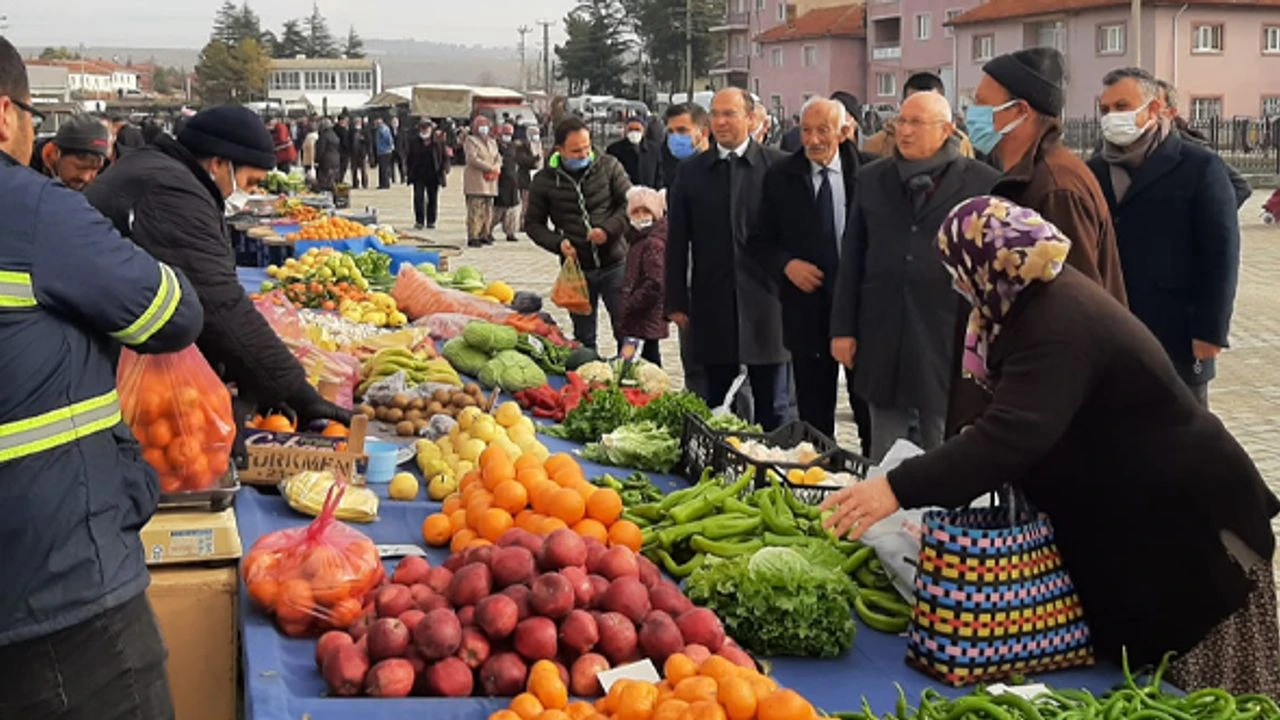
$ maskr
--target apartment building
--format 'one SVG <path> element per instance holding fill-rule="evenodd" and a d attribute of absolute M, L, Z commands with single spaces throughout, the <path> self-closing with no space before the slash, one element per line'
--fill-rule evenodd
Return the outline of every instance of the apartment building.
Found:
<path fill-rule="evenodd" d="M 868 86 L 867 103 L 893 103 L 900 100 L 903 83 L 913 73 L 924 71 L 935 73 L 942 79 L 949 98 L 955 102 L 957 44 L 952 29 L 947 23 L 980 4 L 978 0 L 867 0 L 867 4 Z"/>
<path fill-rule="evenodd" d="M 382 90 L 382 71 L 379 63 L 374 59 L 322 58 L 272 59 L 268 76 L 267 98 L 288 108 L 299 108 L 335 116 L 344 109 L 355 109 L 361 107 Z"/>
<path fill-rule="evenodd" d="M 837 90 L 851 92 L 860 98 L 867 98 L 867 49 L 864 5 L 857 3 L 812 9 L 756 36 L 754 41 L 761 51 L 761 58 L 751 67 L 750 89 L 764 101 L 776 116 L 786 117 L 795 115 L 806 100 L 815 95 L 826 96 Z"/>

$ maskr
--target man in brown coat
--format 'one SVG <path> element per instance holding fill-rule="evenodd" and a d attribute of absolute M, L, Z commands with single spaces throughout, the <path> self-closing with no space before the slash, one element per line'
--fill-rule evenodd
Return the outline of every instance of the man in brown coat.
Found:
<path fill-rule="evenodd" d="M 1064 104 L 1064 58 L 1056 49 L 1039 47 L 998 56 L 983 66 L 983 75 L 965 116 L 974 149 L 992 158 L 1006 173 L 991 192 L 1037 211 L 1073 241 L 1067 262 L 1102 287 L 1121 304 L 1126 304 L 1125 287 L 1121 270 L 1116 235 L 1109 209 L 1096 178 L 1081 159 L 1061 143 L 1062 127 L 1059 120 Z M 947 426 L 950 434 L 970 424 L 986 408 L 987 396 L 973 381 L 960 379 L 960 358 L 956 356 Z M 956 330 L 963 338 L 963 325 Z"/>

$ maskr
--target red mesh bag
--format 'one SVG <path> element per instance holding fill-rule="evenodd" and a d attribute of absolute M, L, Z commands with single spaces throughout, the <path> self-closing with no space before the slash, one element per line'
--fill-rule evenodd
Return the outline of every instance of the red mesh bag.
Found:
<path fill-rule="evenodd" d="M 157 473 L 161 491 L 166 494 L 201 491 L 216 487 L 228 468 L 235 432 L 230 394 L 195 345 L 174 354 L 139 355 L 127 349 L 122 350 L 117 377 L 122 416 L 143 448 L 143 457 Z"/>
<path fill-rule="evenodd" d="M 298 637 L 318 634 L 331 629 L 346 629 L 363 614 L 366 597 L 386 578 L 377 547 L 366 535 L 335 519 L 335 513 L 346 487 L 344 482 L 331 486 L 321 513 L 306 527 L 275 531 L 258 539 L 241 562 L 241 575 L 247 591 L 254 604 L 274 619 L 280 630 L 289 636 Z"/>

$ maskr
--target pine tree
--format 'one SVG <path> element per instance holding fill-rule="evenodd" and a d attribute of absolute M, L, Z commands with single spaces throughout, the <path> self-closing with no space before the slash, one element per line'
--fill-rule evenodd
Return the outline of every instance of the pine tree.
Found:
<path fill-rule="evenodd" d="M 269 57 L 259 41 L 254 38 L 247 38 L 234 46 L 212 39 L 202 50 L 196 68 L 196 91 L 206 104 L 217 104 L 235 101 L 246 102 L 262 96 L 269 68 Z"/>
<path fill-rule="evenodd" d="M 300 54 L 305 54 L 308 47 L 308 38 L 301 28 L 301 20 L 291 19 L 283 23 L 282 29 L 273 49 L 273 56 L 277 58 L 292 58 Z"/>
<path fill-rule="evenodd" d="M 337 43 L 328 29 L 327 22 L 321 13 L 317 4 L 313 4 L 313 12 L 306 20 L 306 30 L 307 40 L 305 52 L 308 57 L 317 58 L 333 58 L 338 56 Z"/>
<path fill-rule="evenodd" d="M 240 17 L 240 10 L 232 0 L 224 0 L 223 4 L 216 13 L 211 37 L 211 41 L 218 41 L 229 48 L 239 39 L 238 32 Z"/>
<path fill-rule="evenodd" d="M 650 62 L 652 78 L 659 84 L 675 91 L 684 90 L 686 74 L 685 0 L 620 0 L 632 21 L 631 27 L 639 39 Z M 693 60 L 695 77 L 705 75 L 710 68 L 713 53 L 712 36 L 708 31 L 719 13 L 723 12 L 723 4 L 710 0 L 692 0 Z"/>
<path fill-rule="evenodd" d="M 355 31 L 354 26 L 350 26 L 343 53 L 346 57 L 356 59 L 365 57 L 363 41 Z"/>
<path fill-rule="evenodd" d="M 623 76 L 627 69 L 625 56 L 632 46 L 626 38 L 626 12 L 618 0 L 582 0 L 579 4 L 565 19 L 566 43 L 554 49 L 560 60 L 562 78 L 569 81 L 571 95 L 576 91 L 594 94 L 617 94 L 623 90 Z"/>

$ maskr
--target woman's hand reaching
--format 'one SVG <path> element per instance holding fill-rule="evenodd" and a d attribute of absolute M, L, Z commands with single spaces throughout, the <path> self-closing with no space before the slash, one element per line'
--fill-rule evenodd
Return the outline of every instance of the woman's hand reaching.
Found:
<path fill-rule="evenodd" d="M 856 540 L 871 526 L 898 510 L 900 505 L 885 476 L 881 476 L 856 483 L 828 497 L 821 505 L 822 511 L 835 510 L 823 519 L 823 525 L 834 532 L 836 536 Z"/>

